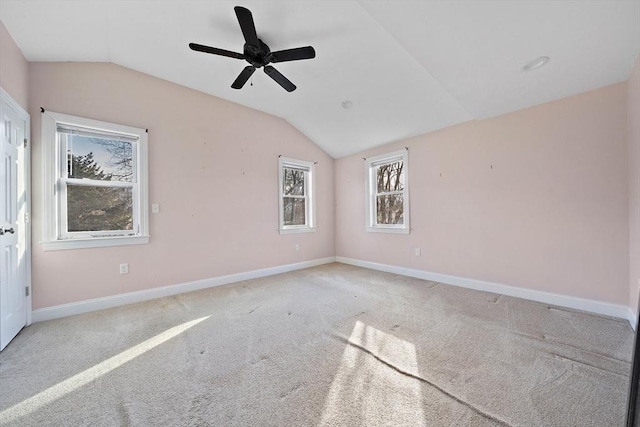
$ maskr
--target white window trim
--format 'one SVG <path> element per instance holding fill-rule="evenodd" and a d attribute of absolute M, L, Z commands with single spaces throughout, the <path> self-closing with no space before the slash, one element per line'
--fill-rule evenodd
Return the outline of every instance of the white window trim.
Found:
<path fill-rule="evenodd" d="M 143 244 L 149 243 L 148 181 L 148 142 L 146 130 L 138 128 L 58 113 L 45 111 L 42 116 L 43 188 L 43 220 L 43 238 L 41 242 L 44 251 Z M 59 142 L 56 136 L 58 123 L 84 127 L 111 132 L 127 134 L 138 138 L 138 149 L 134 156 L 136 168 L 137 190 L 137 202 L 133 205 L 135 222 L 133 235 L 101 236 L 101 232 L 94 233 L 96 237 L 87 237 L 61 238 L 60 227 L 61 216 L 56 193 L 61 164 L 58 162 Z"/>
<path fill-rule="evenodd" d="M 316 231 L 315 222 L 316 215 L 315 208 L 315 164 L 311 162 L 293 159 L 280 156 L 278 162 L 278 177 L 279 199 L 279 234 L 305 233 Z M 305 193 L 307 196 L 305 206 L 306 211 L 305 214 L 307 221 L 307 225 L 284 225 L 283 198 L 284 197 L 283 190 L 283 168 L 287 167 L 298 168 L 307 170 L 307 179 L 305 179 Z"/>
<path fill-rule="evenodd" d="M 408 156 L 408 149 L 404 148 L 403 149 L 369 158 L 366 159 L 365 170 L 365 212 L 366 216 L 365 221 L 367 232 L 406 234 L 410 234 L 409 207 L 409 179 Z M 376 224 L 376 217 L 375 182 L 375 167 L 381 164 L 391 163 L 397 161 L 403 161 L 404 182 L 403 205 L 403 214 L 404 224 Z"/>

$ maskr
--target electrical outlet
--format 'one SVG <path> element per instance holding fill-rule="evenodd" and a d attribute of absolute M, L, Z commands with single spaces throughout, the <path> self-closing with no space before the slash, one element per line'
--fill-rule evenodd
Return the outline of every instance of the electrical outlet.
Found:
<path fill-rule="evenodd" d="M 159 204 L 153 204 L 151 205 L 152 211 L 152 213 L 156 214 L 160 212 L 160 209 Z"/>
<path fill-rule="evenodd" d="M 120 264 L 119 269 L 120 274 L 128 274 L 129 270 L 128 267 L 128 263 L 122 263 L 124 264 Z"/>
<path fill-rule="evenodd" d="M 300 246 L 299 244 L 295 244 L 295 251 L 299 251 L 300 250 Z"/>
<path fill-rule="evenodd" d="M 417 255 L 417 257 L 421 256 L 421 249 L 419 248 L 415 248 L 414 251 L 416 257 Z"/>

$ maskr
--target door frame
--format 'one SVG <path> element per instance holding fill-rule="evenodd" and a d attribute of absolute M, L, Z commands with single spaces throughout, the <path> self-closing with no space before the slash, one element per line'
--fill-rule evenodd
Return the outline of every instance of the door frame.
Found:
<path fill-rule="evenodd" d="M 26 197 L 25 204 L 26 202 L 25 210 L 27 217 L 25 224 L 25 235 L 26 247 L 25 251 L 26 261 L 26 285 L 29 290 L 29 294 L 26 298 L 26 322 L 25 326 L 29 326 L 32 322 L 32 296 L 33 292 L 31 280 L 32 276 L 31 271 L 31 246 L 32 242 L 31 235 L 32 228 L 31 201 L 31 152 L 30 117 L 27 111 L 5 91 L 3 87 L 0 87 L 0 99 L 6 103 L 18 113 L 21 119 L 25 121 L 25 133 L 26 145 L 24 153 L 25 163 L 22 169 L 23 177 L 25 181 Z"/>

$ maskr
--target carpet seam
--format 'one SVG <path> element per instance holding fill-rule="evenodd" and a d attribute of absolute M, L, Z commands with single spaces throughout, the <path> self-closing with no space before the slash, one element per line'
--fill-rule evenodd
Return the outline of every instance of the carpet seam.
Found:
<path fill-rule="evenodd" d="M 629 376 L 608 370 L 594 365 L 577 360 L 564 356 L 554 353 L 547 353 L 553 356 L 565 360 L 571 363 L 575 363 L 581 365 L 591 368 L 617 376 L 624 378 L 629 378 Z"/>
<path fill-rule="evenodd" d="M 586 353 L 595 356 L 610 360 L 611 361 L 623 363 L 630 366 L 631 362 L 613 357 L 602 354 L 588 350 L 552 339 L 548 339 L 545 335 L 543 338 L 537 337 L 533 335 L 521 332 L 516 331 L 512 331 L 512 333 L 518 335 L 538 341 L 545 342 L 558 345 L 563 346 Z"/>
<path fill-rule="evenodd" d="M 383 359 L 370 350 L 358 344 L 352 342 L 348 339 L 342 336 L 333 334 L 333 337 L 367 354 L 397 372 L 403 375 L 427 384 L 475 412 L 485 418 L 498 423 L 499 424 L 506 427 L 512 427 L 510 424 L 482 410 L 467 402 L 434 383 L 422 377 L 403 370 L 397 367 L 391 363 Z"/>

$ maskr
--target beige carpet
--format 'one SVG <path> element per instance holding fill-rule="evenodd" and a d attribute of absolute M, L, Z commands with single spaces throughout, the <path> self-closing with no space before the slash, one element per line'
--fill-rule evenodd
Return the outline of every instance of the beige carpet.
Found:
<path fill-rule="evenodd" d="M 0 355 L 0 425 L 104 426 L 119 425 L 146 426 L 576 426 L 623 426 L 633 334 L 627 322 L 488 293 L 475 291 L 338 264 L 333 264 L 100 312 L 35 324 L 24 330 Z"/>

